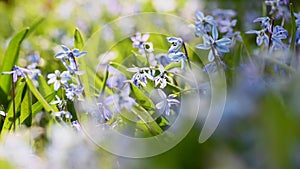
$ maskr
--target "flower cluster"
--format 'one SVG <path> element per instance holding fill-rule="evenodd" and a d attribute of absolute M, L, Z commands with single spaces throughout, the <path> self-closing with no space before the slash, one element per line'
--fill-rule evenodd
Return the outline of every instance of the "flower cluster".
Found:
<path fill-rule="evenodd" d="M 58 95 L 55 96 L 57 100 L 50 103 L 56 105 L 59 110 L 58 112 L 54 112 L 52 115 L 61 121 L 64 120 L 70 120 L 73 118 L 71 114 L 67 109 L 67 103 L 69 99 L 69 101 L 82 100 L 82 96 L 84 93 L 84 87 L 81 83 L 80 76 L 84 73 L 81 71 L 79 71 L 79 65 L 76 60 L 78 58 L 86 54 L 88 52 L 81 52 L 77 49 L 70 50 L 69 48 L 63 45 L 61 46 L 63 50 L 63 51 L 56 54 L 55 57 L 61 60 L 61 61 L 65 67 L 66 67 L 67 71 L 60 72 L 59 70 L 55 70 L 54 73 L 51 73 L 47 75 L 48 80 L 47 84 L 53 84 L 54 90 L 55 91 L 59 91 L 57 90 L 62 89 L 62 91 L 61 98 Z M 62 99 L 66 96 L 68 100 Z"/>
<path fill-rule="evenodd" d="M 230 52 L 230 47 L 233 46 L 236 40 L 241 40 L 240 33 L 238 32 L 234 32 L 233 29 L 236 26 L 237 20 L 231 20 L 236 15 L 234 11 L 230 10 L 225 10 L 217 9 L 212 12 L 213 16 L 207 15 L 209 16 L 205 16 L 201 11 L 196 11 L 195 26 L 195 35 L 198 37 L 202 36 L 203 43 L 196 45 L 196 48 L 205 50 L 209 50 L 208 57 L 208 61 L 211 62 L 217 61 L 221 64 L 223 63 L 220 59 L 224 54 Z M 219 32 L 224 36 L 221 38 L 219 38 Z M 213 62 L 208 64 L 214 64 Z M 207 66 L 210 67 L 212 66 Z"/>
<path fill-rule="evenodd" d="M 290 18 L 290 13 L 288 8 L 289 2 L 289 0 L 266 0 L 265 3 L 265 4 L 271 8 L 269 12 L 269 15 L 272 15 L 277 19 L 281 18 L 288 19 Z"/>
<path fill-rule="evenodd" d="M 257 35 L 256 39 L 256 43 L 259 47 L 260 46 L 263 44 L 268 47 L 270 52 L 277 50 L 287 49 L 287 44 L 286 44 L 282 41 L 288 38 L 288 31 L 284 29 L 283 25 L 274 25 L 274 19 L 270 19 L 269 17 L 259 17 L 254 20 L 255 23 L 259 22 L 261 26 L 261 29 L 259 30 L 251 30 L 246 32 L 246 34 L 255 34 Z"/>

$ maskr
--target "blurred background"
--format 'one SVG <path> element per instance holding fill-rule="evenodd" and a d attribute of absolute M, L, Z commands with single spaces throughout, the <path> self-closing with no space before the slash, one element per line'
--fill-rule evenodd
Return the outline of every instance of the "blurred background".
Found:
<path fill-rule="evenodd" d="M 285 169 L 300 168 L 300 88 L 300 76 L 298 72 L 292 76 L 269 81 L 258 73 L 254 68 L 245 68 L 240 64 L 233 64 L 227 72 L 228 78 L 228 92 L 225 110 L 221 122 L 212 137 L 204 143 L 200 144 L 198 140 L 202 125 L 200 119 L 184 140 L 171 150 L 163 154 L 153 157 L 142 159 L 130 159 L 109 155 L 111 160 L 104 160 L 99 158 L 100 168 L 143 169 L 151 168 L 162 169 L 255 169 Z M 52 60 L 56 50 L 60 43 L 71 47 L 73 43 L 73 33 L 76 26 L 81 30 L 87 40 L 105 24 L 121 17 L 142 12 L 160 12 L 180 16 L 192 24 L 195 13 L 198 9 L 208 14 L 215 8 L 236 10 L 237 28 L 243 35 L 245 31 L 256 28 L 257 24 L 253 24 L 253 19 L 263 15 L 263 9 L 264 1 L 214 0 L 121 0 L 24 0 L 0 0 L 0 53 L 3 54 L 7 46 L 11 36 L 23 28 L 37 24 L 36 30 L 27 38 L 22 47 L 20 55 L 19 66 L 26 65 L 26 56 L 37 53 L 41 56 L 43 63 L 40 67 L 44 76 L 50 72 L 63 66 L 59 62 Z M 101 38 L 106 41 L 112 41 L 118 36 L 107 30 Z M 250 50 L 256 48 L 255 39 L 251 36 L 244 36 Z M 296 12 L 300 10 L 300 3 L 295 1 Z M 125 32 L 130 23 L 120 26 Z M 190 43 L 199 43 L 199 39 L 193 38 Z M 91 160 L 99 160 L 95 155 Z M 77 154 L 82 153 L 79 148 Z M 58 139 L 64 140 L 63 136 Z M 106 155 L 110 153 L 102 153 Z"/>

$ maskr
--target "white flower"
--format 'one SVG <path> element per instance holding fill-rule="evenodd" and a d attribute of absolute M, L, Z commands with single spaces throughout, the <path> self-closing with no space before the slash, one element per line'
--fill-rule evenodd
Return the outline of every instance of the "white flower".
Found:
<path fill-rule="evenodd" d="M 160 84 L 160 88 L 162 88 L 162 89 L 166 87 L 167 83 L 167 78 L 169 82 L 173 83 L 172 77 L 171 79 L 167 74 L 167 73 L 162 65 L 160 65 L 159 71 L 160 69 L 160 74 L 154 78 L 155 86 L 155 87 L 159 86 L 157 85 Z"/>
<path fill-rule="evenodd" d="M 0 111 L 0 115 L 2 116 L 6 116 L 6 113 L 4 111 Z"/>
<path fill-rule="evenodd" d="M 56 91 L 60 88 L 61 84 L 65 84 L 66 85 L 70 79 L 71 81 L 72 79 L 68 71 L 65 71 L 61 73 L 60 72 L 59 70 L 55 70 L 55 73 L 48 74 L 48 79 L 49 79 L 47 83 L 50 84 L 54 83 L 54 90 Z"/>

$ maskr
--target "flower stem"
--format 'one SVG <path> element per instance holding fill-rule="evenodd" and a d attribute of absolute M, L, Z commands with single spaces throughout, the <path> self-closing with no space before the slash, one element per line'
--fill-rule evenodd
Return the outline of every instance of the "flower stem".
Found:
<path fill-rule="evenodd" d="M 14 83 L 13 79 L 14 81 L 13 76 L 12 74 L 12 93 L 13 107 L 13 130 L 15 133 L 16 127 L 16 123 L 15 125 L 16 121 L 16 117 L 15 102 L 15 81 Z"/>
<path fill-rule="evenodd" d="M 192 69 L 190 59 L 188 55 L 187 49 L 185 44 L 183 41 L 183 46 L 186 57 L 189 65 L 190 69 Z"/>
<path fill-rule="evenodd" d="M 270 53 L 270 49 L 272 44 L 272 37 L 274 26 L 274 17 L 272 17 L 271 20 L 271 26 L 270 24 L 271 29 L 269 33 L 269 39 L 268 50 Z"/>
<path fill-rule="evenodd" d="M 76 67 L 76 71 L 80 70 L 79 69 L 79 67 L 73 54 L 71 56 L 74 61 Z M 81 80 L 80 75 L 77 74 L 78 81 L 81 87 L 83 87 L 82 81 Z M 84 89 L 82 93 L 83 97 L 87 96 L 85 94 L 85 93 Z"/>

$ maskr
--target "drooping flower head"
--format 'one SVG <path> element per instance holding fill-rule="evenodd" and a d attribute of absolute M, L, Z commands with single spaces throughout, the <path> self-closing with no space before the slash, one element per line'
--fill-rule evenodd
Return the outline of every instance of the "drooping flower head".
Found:
<path fill-rule="evenodd" d="M 24 78 L 26 77 L 26 73 L 31 73 L 31 71 L 27 69 L 23 68 L 20 67 L 15 65 L 12 70 L 13 71 L 6 72 L 2 72 L 2 74 L 11 74 L 13 77 L 13 81 L 14 83 L 17 82 L 18 78 L 22 77 Z"/>

